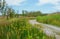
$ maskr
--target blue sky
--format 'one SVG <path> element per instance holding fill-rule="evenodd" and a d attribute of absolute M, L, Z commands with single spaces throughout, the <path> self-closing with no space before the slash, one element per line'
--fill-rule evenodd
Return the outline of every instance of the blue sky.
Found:
<path fill-rule="evenodd" d="M 19 11 L 20 14 L 22 11 L 22 10 L 33 11 L 41 11 L 43 13 L 50 13 L 60 11 L 60 0 L 6 0 L 6 2 L 8 5 L 8 6 L 12 7 L 15 11 Z"/>

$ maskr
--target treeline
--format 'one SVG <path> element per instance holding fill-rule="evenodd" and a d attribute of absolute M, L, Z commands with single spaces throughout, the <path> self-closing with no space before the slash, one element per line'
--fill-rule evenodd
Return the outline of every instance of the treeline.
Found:
<path fill-rule="evenodd" d="M 42 14 L 42 12 L 40 11 L 33 11 L 29 12 L 25 10 L 22 10 L 22 14 L 20 14 L 20 16 L 24 16 L 31 17 L 43 16 L 48 15 L 46 14 Z"/>

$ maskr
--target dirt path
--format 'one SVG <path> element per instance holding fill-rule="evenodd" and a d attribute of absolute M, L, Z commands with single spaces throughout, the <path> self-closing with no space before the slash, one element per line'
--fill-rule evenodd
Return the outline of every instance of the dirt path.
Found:
<path fill-rule="evenodd" d="M 29 23 L 33 25 L 35 24 L 39 24 L 43 26 L 44 27 L 43 30 L 45 34 L 46 32 L 46 35 L 51 36 L 55 36 L 57 38 L 55 39 L 60 39 L 60 28 L 58 27 L 46 24 L 40 23 L 35 20 L 29 20 Z"/>

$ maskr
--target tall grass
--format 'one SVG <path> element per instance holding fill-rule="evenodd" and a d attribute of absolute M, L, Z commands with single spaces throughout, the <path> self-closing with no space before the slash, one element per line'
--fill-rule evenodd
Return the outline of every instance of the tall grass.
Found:
<path fill-rule="evenodd" d="M 55 25 L 60 27 L 60 14 L 52 14 L 54 15 L 43 16 L 39 16 L 35 19 L 39 22 L 49 24 Z"/>
<path fill-rule="evenodd" d="M 15 19 L 17 18 L 10 20 L 2 22 L 3 24 L 4 25 L 0 24 L 0 39 L 48 39 L 48 36 L 45 35 L 42 30 L 37 29 L 36 27 L 32 27 L 32 25 L 30 25 L 27 21 L 29 20 L 23 19 Z"/>

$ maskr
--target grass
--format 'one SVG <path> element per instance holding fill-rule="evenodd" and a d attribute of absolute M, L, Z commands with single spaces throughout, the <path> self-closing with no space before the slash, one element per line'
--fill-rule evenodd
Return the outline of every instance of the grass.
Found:
<path fill-rule="evenodd" d="M 39 16 L 35 19 L 39 22 L 49 24 L 54 25 L 60 27 L 60 14 L 51 14 L 53 15 L 43 16 Z"/>
<path fill-rule="evenodd" d="M 33 26 L 27 22 L 28 20 L 23 18 L 19 19 L 21 18 L 13 18 L 13 19 L 2 21 L 0 23 L 0 39 L 51 39 L 51 37 L 46 36 L 40 28 L 40 30 L 35 27 L 31 27 Z"/>

